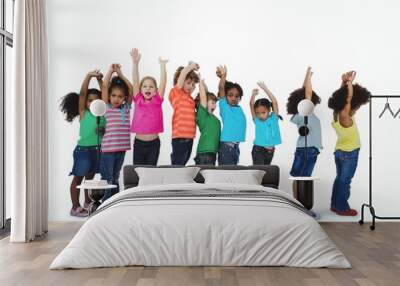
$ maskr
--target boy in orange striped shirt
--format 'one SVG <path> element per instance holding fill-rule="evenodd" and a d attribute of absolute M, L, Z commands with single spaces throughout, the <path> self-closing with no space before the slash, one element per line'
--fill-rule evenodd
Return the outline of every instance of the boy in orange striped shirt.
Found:
<path fill-rule="evenodd" d="M 175 73 L 174 78 L 174 86 L 171 90 L 169 96 L 169 100 L 173 108 L 172 127 L 172 144 L 171 165 L 185 165 L 189 159 L 192 151 L 193 141 L 196 132 L 195 111 L 195 102 L 191 95 L 194 90 L 197 83 L 199 82 L 199 78 L 195 71 L 199 70 L 199 64 L 191 62 L 185 67 L 179 67 Z"/>

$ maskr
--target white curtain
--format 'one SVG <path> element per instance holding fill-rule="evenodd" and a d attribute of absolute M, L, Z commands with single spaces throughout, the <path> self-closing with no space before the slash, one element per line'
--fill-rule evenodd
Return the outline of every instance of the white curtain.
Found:
<path fill-rule="evenodd" d="M 47 118 L 48 78 L 47 18 L 46 13 L 46 0 L 18 0 L 15 2 L 14 43 L 13 93 L 9 100 L 11 133 L 11 145 L 8 149 L 10 153 L 10 181 L 12 206 L 11 211 L 11 233 L 10 242 L 27 242 L 32 240 L 46 232 L 48 228 L 48 127 Z"/>

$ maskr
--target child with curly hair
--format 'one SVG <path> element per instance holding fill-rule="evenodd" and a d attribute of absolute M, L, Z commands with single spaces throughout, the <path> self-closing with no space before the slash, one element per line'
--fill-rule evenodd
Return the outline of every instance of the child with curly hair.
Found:
<path fill-rule="evenodd" d="M 304 117 L 298 114 L 297 107 L 300 101 L 307 99 L 312 101 L 314 105 L 320 104 L 321 99 L 312 89 L 311 78 L 312 74 L 311 67 L 308 67 L 306 73 L 305 79 L 302 87 L 293 91 L 288 98 L 287 109 L 288 114 L 292 114 L 291 121 L 292 123 L 296 124 L 299 133 L 294 159 L 290 173 L 291 176 L 296 177 L 309 177 L 311 176 L 321 149 L 322 149 L 321 124 L 319 119 L 315 113 L 309 114 L 307 128 L 304 123 Z M 293 185 L 293 194 L 296 199 L 298 196 L 295 182 Z M 305 137 L 307 134 L 307 148 L 305 145 Z"/>
<path fill-rule="evenodd" d="M 102 83 L 102 75 L 98 69 L 90 72 L 86 76 L 81 87 L 80 94 L 72 92 L 64 96 L 60 105 L 61 111 L 65 114 L 67 122 L 72 122 L 75 118 L 79 116 L 79 122 L 80 126 L 79 133 L 79 139 L 73 153 L 73 167 L 70 175 L 74 175 L 70 187 L 70 194 L 72 203 L 72 207 L 70 211 L 70 216 L 83 217 L 89 216 L 87 209 L 91 201 L 88 195 L 88 191 L 85 189 L 85 201 L 82 208 L 79 201 L 80 190 L 76 188 L 83 180 L 83 178 L 92 179 L 97 171 L 99 163 L 97 156 L 98 148 L 97 144 L 98 137 L 97 133 L 101 131 L 97 129 L 96 117 L 89 110 L 90 104 L 95 100 L 101 98 L 101 90 L 94 88 L 89 88 L 90 79 L 96 78 L 101 89 Z M 99 127 L 104 128 L 105 124 L 105 118 L 101 116 Z"/>
<path fill-rule="evenodd" d="M 336 132 L 337 136 L 337 140 L 334 154 L 337 173 L 332 189 L 331 204 L 330 210 L 338 215 L 347 216 L 357 216 L 357 211 L 350 208 L 348 201 L 350 194 L 351 182 L 357 168 L 360 146 L 360 137 L 356 122 L 354 117 L 358 109 L 363 105 L 369 102 L 370 92 L 365 88 L 357 84 L 353 84 L 356 75 L 356 71 L 351 71 L 342 75 L 342 84 L 340 88 L 333 93 L 328 102 L 328 107 L 333 109 L 333 120 L 332 125 Z"/>

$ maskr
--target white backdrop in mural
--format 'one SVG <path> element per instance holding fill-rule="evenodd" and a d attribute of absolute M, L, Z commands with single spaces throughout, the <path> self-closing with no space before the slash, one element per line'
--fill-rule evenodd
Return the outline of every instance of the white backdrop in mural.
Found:
<path fill-rule="evenodd" d="M 353 68 L 358 72 L 356 81 L 370 89 L 373 94 L 400 94 L 400 38 L 396 36 L 400 25 L 398 14 L 400 3 L 396 1 L 346 1 L 342 0 L 328 1 L 309 0 L 305 1 L 235 1 L 151 0 L 143 1 L 121 0 L 117 1 L 95 0 L 53 0 L 48 2 L 50 63 L 50 89 L 49 112 L 50 187 L 49 212 L 50 220 L 70 220 L 69 173 L 72 167 L 72 153 L 78 139 L 79 123 L 67 124 L 58 108 L 61 96 L 71 91 L 78 91 L 86 72 L 99 67 L 104 73 L 112 62 L 120 63 L 124 72 L 131 78 L 131 65 L 129 50 L 133 47 L 139 48 L 142 54 L 140 74 L 159 77 L 158 56 L 170 58 L 167 68 L 168 74 L 168 89 L 172 88 L 172 79 L 175 69 L 191 60 L 198 62 L 210 90 L 216 92 L 218 81 L 214 71 L 218 64 L 228 65 L 228 79 L 240 83 L 245 91 L 241 104 L 248 118 L 246 143 L 241 144 L 240 164 L 246 165 L 251 164 L 251 150 L 254 137 L 254 127 L 250 119 L 249 102 L 251 91 L 259 80 L 264 80 L 278 99 L 284 121 L 280 124 L 283 144 L 278 146 L 273 162 L 281 167 L 281 189 L 291 192 L 291 184 L 288 179 L 298 132 L 285 113 L 287 98 L 291 91 L 301 86 L 307 65 L 311 65 L 313 69 L 313 87 L 323 100 L 315 111 L 322 123 L 322 135 L 324 148 L 319 157 L 314 173 L 322 179 L 315 185 L 315 210 L 322 215 L 322 220 L 357 220 L 353 218 L 336 217 L 328 211 L 331 189 L 335 174 L 335 167 L 333 154 L 336 136 L 331 126 L 332 112 L 327 106 L 327 100 L 334 90 L 340 86 L 340 73 Z M 399 215 L 400 190 L 396 188 L 400 156 L 400 119 L 377 118 L 386 101 L 376 101 L 374 117 L 375 126 L 374 141 L 375 203 L 379 215 Z M 357 209 L 368 200 L 368 108 L 364 107 L 357 113 L 357 121 L 361 134 L 362 146 L 358 169 L 352 184 L 350 204 Z M 161 150 L 159 164 L 169 164 L 171 148 L 171 122 L 172 108 L 166 99 L 163 105 L 165 131 L 161 136 Z M 124 164 L 132 164 L 132 152 L 127 152 Z M 396 110 L 400 107 L 399 100 L 390 102 Z M 189 163 L 193 164 L 194 151 Z"/>

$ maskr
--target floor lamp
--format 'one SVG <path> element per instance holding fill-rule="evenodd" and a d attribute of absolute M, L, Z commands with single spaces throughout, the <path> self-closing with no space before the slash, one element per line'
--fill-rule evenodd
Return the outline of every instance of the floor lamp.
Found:
<path fill-rule="evenodd" d="M 91 113 L 95 116 L 96 116 L 96 122 L 97 144 L 97 151 L 96 166 L 98 166 L 99 165 L 100 155 L 100 119 L 106 112 L 106 104 L 103 100 L 99 99 L 97 99 L 92 102 L 91 103 L 89 108 Z M 88 193 L 90 198 L 91 198 L 92 202 L 89 207 L 88 212 L 89 210 L 89 214 L 93 213 L 98 207 L 100 205 L 100 201 L 103 197 L 105 193 L 105 189 L 96 189 L 92 188 L 94 189 L 88 189 Z"/>

